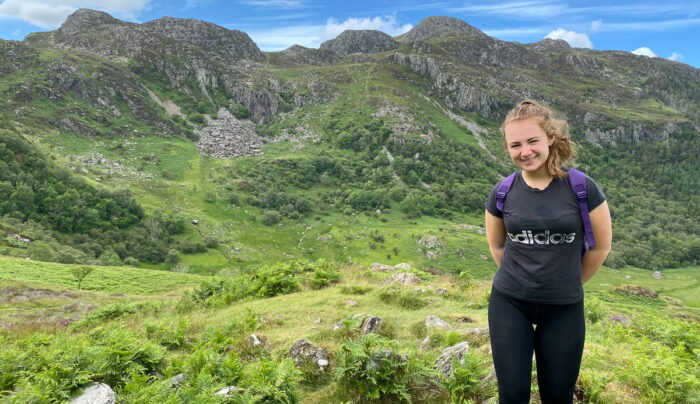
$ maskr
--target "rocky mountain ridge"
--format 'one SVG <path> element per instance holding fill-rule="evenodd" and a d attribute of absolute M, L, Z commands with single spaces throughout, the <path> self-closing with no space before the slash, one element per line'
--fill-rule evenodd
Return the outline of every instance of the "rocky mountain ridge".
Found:
<path fill-rule="evenodd" d="M 165 81 L 173 90 L 215 104 L 217 108 L 240 104 L 250 112 L 250 119 L 257 123 L 267 122 L 280 111 L 334 98 L 331 83 L 316 79 L 288 80 L 280 78 L 272 69 L 303 69 L 307 66 L 334 67 L 347 63 L 378 64 L 385 63 L 396 64 L 428 79 L 430 96 L 446 107 L 498 119 L 510 105 L 523 98 L 536 98 L 552 104 L 574 120 L 589 141 L 596 143 L 654 141 L 665 139 L 674 132 L 700 129 L 700 70 L 683 64 L 656 58 L 652 59 L 623 52 L 573 49 L 564 41 L 547 39 L 530 44 L 501 41 L 487 35 L 463 21 L 449 17 L 427 17 L 406 34 L 393 38 L 379 31 L 346 31 L 315 49 L 295 45 L 282 52 L 262 53 L 247 34 L 203 21 L 165 17 L 141 24 L 120 21 L 102 12 L 83 9 L 75 11 L 57 31 L 29 35 L 24 42 L 30 46 L 96 53 L 118 63 L 126 63 L 137 76 L 153 81 Z M 82 126 L 75 122 L 64 127 L 68 130 Z"/>

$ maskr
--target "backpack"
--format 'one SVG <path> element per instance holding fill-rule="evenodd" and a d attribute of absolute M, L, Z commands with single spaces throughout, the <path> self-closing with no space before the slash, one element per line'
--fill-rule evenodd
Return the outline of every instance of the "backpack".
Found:
<path fill-rule="evenodd" d="M 592 229 L 587 201 L 587 188 L 584 173 L 572 168 L 568 170 L 568 177 L 570 186 L 577 198 L 584 229 L 584 253 L 587 248 L 593 247 L 596 245 Z M 518 172 L 518 171 L 512 173 L 502 181 L 498 188 L 496 196 L 496 208 L 503 213 L 505 198 L 511 187 Z"/>

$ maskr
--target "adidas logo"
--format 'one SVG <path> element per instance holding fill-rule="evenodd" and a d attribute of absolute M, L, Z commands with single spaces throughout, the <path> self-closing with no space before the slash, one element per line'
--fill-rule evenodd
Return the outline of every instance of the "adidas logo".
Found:
<path fill-rule="evenodd" d="M 515 235 L 508 233 L 508 236 L 512 242 L 524 244 L 538 244 L 543 245 L 571 243 L 575 240 L 576 233 L 571 233 L 567 234 L 561 233 L 556 233 L 550 234 L 549 230 L 539 233 L 533 234 L 532 230 L 523 230 L 522 232 Z"/>

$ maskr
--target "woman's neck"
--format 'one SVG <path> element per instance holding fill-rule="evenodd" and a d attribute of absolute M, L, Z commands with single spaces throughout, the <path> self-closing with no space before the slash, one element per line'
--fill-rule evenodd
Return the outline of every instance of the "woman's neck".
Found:
<path fill-rule="evenodd" d="M 539 170 L 532 172 L 523 170 L 521 171 L 522 177 L 525 182 L 529 187 L 538 189 L 543 190 L 549 185 L 553 178 L 554 177 L 545 170 Z"/>

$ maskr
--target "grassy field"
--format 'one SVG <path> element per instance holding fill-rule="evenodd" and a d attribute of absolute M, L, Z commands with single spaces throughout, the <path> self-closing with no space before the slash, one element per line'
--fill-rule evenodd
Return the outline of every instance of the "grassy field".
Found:
<path fill-rule="evenodd" d="M 94 266 L 95 270 L 83 280 L 81 287 L 83 290 L 134 295 L 147 295 L 166 291 L 170 292 L 196 285 L 207 278 L 195 275 L 176 273 L 167 271 L 151 270 L 127 267 Z M 77 288 L 77 281 L 70 271 L 76 265 L 69 265 L 43 262 L 0 256 L 0 280 L 20 281 L 71 288 Z"/>

